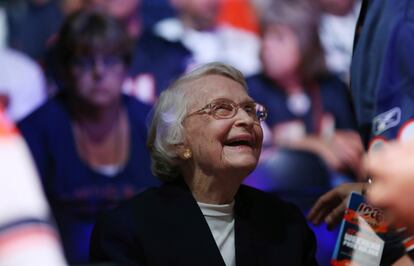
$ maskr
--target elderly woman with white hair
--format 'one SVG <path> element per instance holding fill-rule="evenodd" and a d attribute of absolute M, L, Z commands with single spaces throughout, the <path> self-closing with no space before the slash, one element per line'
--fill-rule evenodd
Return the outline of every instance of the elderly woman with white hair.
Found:
<path fill-rule="evenodd" d="M 102 216 L 95 226 L 91 242 L 91 257 L 94 262 L 116 262 L 122 265 L 201 265 L 209 266 L 250 265 L 317 265 L 314 255 L 316 247 L 315 239 L 300 211 L 292 205 L 252 188 L 242 185 L 242 181 L 255 169 L 260 155 L 263 134 L 260 122 L 266 118 L 266 109 L 249 97 L 245 81 L 241 73 L 232 67 L 217 63 L 212 63 L 203 66 L 183 76 L 162 93 L 155 108 L 147 144 L 152 157 L 152 170 L 165 184 L 159 188 L 147 190 L 113 211 Z"/>

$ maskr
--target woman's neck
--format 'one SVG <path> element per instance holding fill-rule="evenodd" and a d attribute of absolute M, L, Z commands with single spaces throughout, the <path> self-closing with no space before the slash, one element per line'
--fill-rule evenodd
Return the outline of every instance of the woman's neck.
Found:
<path fill-rule="evenodd" d="M 210 204 L 227 204 L 233 201 L 236 194 L 242 182 L 243 178 L 238 178 L 230 175 L 225 177 L 211 176 L 197 174 L 192 176 L 188 176 L 184 175 L 184 178 L 192 193 L 197 202 L 205 203 Z"/>
<path fill-rule="evenodd" d="M 301 93 L 304 91 L 304 87 L 302 82 L 297 75 L 287 75 L 281 79 L 272 79 L 273 81 L 283 88 L 283 89 L 287 95 L 289 95 Z"/>
<path fill-rule="evenodd" d="M 119 107 L 117 111 L 107 112 L 92 117 L 87 115 L 79 116 L 74 120 L 73 127 L 76 145 L 80 157 L 91 167 L 98 167 L 110 165 L 122 166 L 128 161 L 129 137 L 130 139 L 128 121 L 126 111 Z"/>
<path fill-rule="evenodd" d="M 120 119 L 122 111 L 121 104 L 116 104 L 112 106 L 103 108 L 99 108 L 77 104 L 79 105 L 74 104 L 73 108 L 73 112 L 75 123 L 84 130 L 91 139 L 98 141 L 103 139 L 117 125 Z"/>

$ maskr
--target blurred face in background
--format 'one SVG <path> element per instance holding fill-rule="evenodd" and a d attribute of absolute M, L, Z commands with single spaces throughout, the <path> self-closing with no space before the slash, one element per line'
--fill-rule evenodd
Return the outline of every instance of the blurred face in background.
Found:
<path fill-rule="evenodd" d="M 62 0 L 61 3 L 61 7 L 65 15 L 66 14 L 67 15 L 92 6 L 94 0 Z"/>
<path fill-rule="evenodd" d="M 274 80 L 280 80 L 286 77 L 290 77 L 293 75 L 298 75 L 299 67 L 301 60 L 301 56 L 299 39 L 295 32 L 288 26 L 284 25 L 270 25 L 265 28 L 263 32 L 261 54 L 263 66 L 266 74 Z"/>
<path fill-rule="evenodd" d="M 343 16 L 347 14 L 352 10 L 355 3 L 355 0 L 319 0 L 322 9 L 326 12 L 331 13 L 338 16 Z"/>
<path fill-rule="evenodd" d="M 137 12 L 141 3 L 141 0 L 62 0 L 62 8 L 65 14 L 69 14 L 77 11 L 83 9 L 97 9 L 102 10 L 122 21 L 123 20 L 127 19 Z"/>
<path fill-rule="evenodd" d="M 122 85 L 124 79 L 126 75 L 126 69 L 123 61 L 120 56 L 113 54 L 107 54 L 98 52 L 76 56 L 72 61 L 69 69 L 70 75 L 73 79 L 72 87 L 71 89 L 77 98 L 88 105 L 96 107 L 108 107 L 118 103 L 121 97 Z"/>
<path fill-rule="evenodd" d="M 101 8 L 107 12 L 109 14 L 121 20 L 129 18 L 133 14 L 137 12 L 139 7 L 141 3 L 141 0 L 92 0 L 93 4 L 96 7 Z"/>
<path fill-rule="evenodd" d="M 184 20 L 184 22 L 189 22 L 191 26 L 198 30 L 202 30 L 211 27 L 215 25 L 219 10 L 221 0 L 170 0 L 172 6 L 178 10 L 179 14 Z"/>
<path fill-rule="evenodd" d="M 57 45 L 57 49 L 65 90 L 73 99 L 86 106 L 91 106 L 99 108 L 114 106 L 114 103 L 118 105 L 121 97 L 122 84 L 126 75 L 126 68 L 130 61 L 130 51 L 131 43 L 124 29 L 116 19 L 99 11 L 91 10 L 85 10 L 82 12 L 76 13 L 69 16 L 63 25 L 60 32 Z"/>

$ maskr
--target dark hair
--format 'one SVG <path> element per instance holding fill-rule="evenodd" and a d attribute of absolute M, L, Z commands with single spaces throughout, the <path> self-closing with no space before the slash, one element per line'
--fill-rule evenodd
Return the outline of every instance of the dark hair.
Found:
<path fill-rule="evenodd" d="M 324 51 L 321 44 L 318 31 L 319 21 L 320 16 L 318 8 L 307 0 L 273 0 L 262 10 L 261 23 L 261 28 L 262 32 L 268 27 L 276 24 L 288 26 L 297 34 L 299 41 L 299 45 L 302 58 L 299 68 L 299 73 L 302 80 L 305 84 L 314 82 L 317 79 L 327 74 L 327 69 L 324 55 Z"/>
<path fill-rule="evenodd" d="M 131 60 L 131 41 L 121 24 L 114 18 L 102 12 L 94 10 L 82 10 L 68 16 L 63 25 L 59 33 L 57 45 L 57 56 L 61 69 L 66 72 L 71 64 L 71 61 L 77 57 L 99 53 L 117 55 L 121 57 L 125 65 L 129 64 Z"/>

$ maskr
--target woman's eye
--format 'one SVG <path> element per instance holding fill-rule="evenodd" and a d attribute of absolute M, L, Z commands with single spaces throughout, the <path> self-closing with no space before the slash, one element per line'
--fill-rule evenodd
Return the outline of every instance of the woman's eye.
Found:
<path fill-rule="evenodd" d="M 226 111 L 224 110 L 230 111 L 234 108 L 229 104 L 223 103 L 221 104 L 217 104 L 214 109 L 217 111 L 221 110 Z"/>
<path fill-rule="evenodd" d="M 251 114 L 256 114 L 256 110 L 255 106 L 248 106 L 250 105 L 243 107 L 243 109 L 246 113 Z"/>
<path fill-rule="evenodd" d="M 223 103 L 218 103 L 220 104 L 216 104 L 213 109 L 215 114 L 220 117 L 224 117 L 223 118 L 231 116 L 233 111 L 233 107 L 231 104 Z"/>
<path fill-rule="evenodd" d="M 94 62 L 93 58 L 87 57 L 79 57 L 73 60 L 73 65 L 77 66 L 78 67 L 87 68 L 91 68 L 91 67 L 94 63 Z"/>
<path fill-rule="evenodd" d="M 104 61 L 105 66 L 109 66 L 109 67 L 113 66 L 122 62 L 121 57 L 112 55 L 113 56 L 108 56 L 103 58 L 103 63 Z"/>

